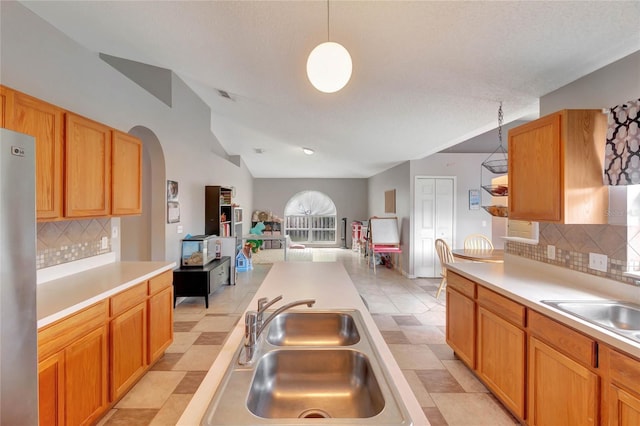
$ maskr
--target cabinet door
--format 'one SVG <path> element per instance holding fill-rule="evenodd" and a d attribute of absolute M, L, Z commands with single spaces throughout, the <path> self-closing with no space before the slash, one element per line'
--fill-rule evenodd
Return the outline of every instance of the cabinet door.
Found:
<path fill-rule="evenodd" d="M 33 136 L 36 144 L 36 214 L 39 221 L 62 218 L 63 214 L 63 183 L 62 179 L 63 167 L 63 141 L 64 111 L 61 109 L 32 97 L 18 92 L 14 92 L 12 99 L 7 105 L 12 109 L 8 115 L 7 127 L 13 130 Z"/>
<path fill-rule="evenodd" d="M 634 394 L 614 385 L 610 385 L 609 416 L 608 423 L 603 422 L 603 424 L 622 426 L 635 426 L 640 425 L 640 395 Z"/>
<path fill-rule="evenodd" d="M 74 114 L 66 113 L 65 168 L 65 217 L 84 217 L 107 216 L 111 213 L 111 130 L 104 125 Z"/>
<path fill-rule="evenodd" d="M 0 85 L 0 127 L 6 128 L 6 113 L 7 107 L 8 97 L 10 93 L 8 88 Z"/>
<path fill-rule="evenodd" d="M 539 221 L 560 221 L 562 217 L 562 201 L 561 148 L 561 114 L 552 114 L 509 131 L 508 154 L 508 165 L 509 195 L 508 206 L 510 219 L 517 219 Z"/>
<path fill-rule="evenodd" d="M 477 356 L 477 372 L 479 376 L 491 389 L 520 419 L 524 418 L 525 396 L 525 380 L 526 372 L 525 365 L 526 353 L 525 349 L 526 335 L 524 331 L 484 308 L 479 306 L 478 311 Z"/>
<path fill-rule="evenodd" d="M 130 215 L 141 214 L 142 210 L 142 144 L 140 140 L 130 135 L 117 131 L 113 131 L 112 158 L 112 209 L 111 211 L 113 215 Z"/>
<path fill-rule="evenodd" d="M 108 368 L 107 349 L 107 330 L 105 325 L 91 332 L 82 338 L 77 340 L 65 349 L 65 381 L 64 385 L 65 393 L 65 424 L 70 425 L 90 424 L 107 409 L 108 399 L 107 372 Z"/>
<path fill-rule="evenodd" d="M 598 396 L 599 380 L 597 375 L 582 365 L 571 359 L 532 336 L 529 341 L 528 408 L 528 422 L 529 426 L 597 425 L 599 409 Z"/>
<path fill-rule="evenodd" d="M 473 300 L 466 297 L 454 290 L 447 287 L 447 302 L 446 311 L 447 321 L 446 340 L 449 345 L 463 362 L 467 364 L 471 369 L 475 368 L 475 304 Z"/>
<path fill-rule="evenodd" d="M 64 410 L 65 384 L 64 363 L 64 350 L 54 355 L 39 363 L 38 367 L 39 373 L 38 378 L 39 394 L 38 392 L 39 418 L 39 424 L 43 426 L 47 426 L 51 425 L 60 426 L 64 425 Z"/>
<path fill-rule="evenodd" d="M 147 364 L 147 328 L 146 324 L 147 318 L 146 301 L 113 318 L 110 324 L 110 370 L 111 398 L 112 402 L 122 396 L 145 371 Z"/>
<path fill-rule="evenodd" d="M 150 297 L 149 302 L 149 345 L 148 354 L 149 364 L 153 363 L 163 354 L 166 349 L 173 341 L 173 287 L 171 286 Z"/>

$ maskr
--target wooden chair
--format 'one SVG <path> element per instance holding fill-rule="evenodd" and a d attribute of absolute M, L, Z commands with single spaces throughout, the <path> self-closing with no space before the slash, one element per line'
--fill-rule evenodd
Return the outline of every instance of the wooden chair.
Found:
<path fill-rule="evenodd" d="M 464 243 L 464 249 L 485 250 L 493 250 L 494 248 L 492 243 L 490 239 L 484 235 L 480 234 L 471 234 L 465 238 Z"/>
<path fill-rule="evenodd" d="M 454 258 L 450 248 L 448 244 L 442 239 L 436 239 L 435 244 L 436 251 L 438 255 L 441 266 L 441 276 L 442 278 L 436 295 L 436 299 L 438 298 L 443 288 L 445 287 L 447 279 L 447 272 L 446 263 L 454 263 Z"/>

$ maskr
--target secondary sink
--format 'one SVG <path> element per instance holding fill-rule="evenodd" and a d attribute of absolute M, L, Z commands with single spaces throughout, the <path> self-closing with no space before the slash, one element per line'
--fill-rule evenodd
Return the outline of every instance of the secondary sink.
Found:
<path fill-rule="evenodd" d="M 271 352 L 260 358 L 249 392 L 247 404 L 250 411 L 259 417 L 270 418 L 362 418 L 372 417 L 381 412 L 385 405 L 382 393 L 367 357 L 359 351 L 345 349 L 335 350 L 280 350 Z"/>
<path fill-rule="evenodd" d="M 353 345 L 359 342 L 360 336 L 352 316 L 346 313 L 332 312 L 288 312 L 280 315 L 273 320 L 267 335 L 267 340 L 270 344 L 278 346 L 346 346 Z"/>
<path fill-rule="evenodd" d="M 594 324 L 604 327 L 616 333 L 630 338 L 636 341 L 640 342 L 640 306 L 632 303 L 619 301 L 553 301 L 549 300 L 542 302 L 558 309 L 578 317 Z"/>

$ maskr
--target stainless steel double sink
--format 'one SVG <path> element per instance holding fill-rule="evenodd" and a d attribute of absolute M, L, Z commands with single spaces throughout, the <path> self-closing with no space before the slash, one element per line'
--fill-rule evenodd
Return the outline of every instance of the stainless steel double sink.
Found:
<path fill-rule="evenodd" d="M 586 321 L 604 328 L 634 341 L 640 343 L 640 305 L 634 304 L 629 302 L 610 300 L 543 300 L 542 303 L 552 306 L 562 311 L 580 318 Z"/>
<path fill-rule="evenodd" d="M 243 348 L 241 344 L 233 363 L 228 368 L 202 422 L 203 425 L 318 424 L 366 424 L 407 425 L 411 424 L 408 414 L 364 323 L 358 310 L 306 310 L 283 313 L 274 318 L 259 340 L 252 363 L 243 366 L 237 360 Z"/>

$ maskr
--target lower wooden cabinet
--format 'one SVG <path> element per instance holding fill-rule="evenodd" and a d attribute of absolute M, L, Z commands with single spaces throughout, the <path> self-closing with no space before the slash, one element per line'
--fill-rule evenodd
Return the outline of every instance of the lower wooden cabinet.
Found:
<path fill-rule="evenodd" d="M 160 292 L 150 296 L 148 303 L 149 326 L 148 341 L 148 362 L 151 364 L 161 357 L 166 349 L 173 342 L 173 288 L 169 280 L 169 286 Z"/>
<path fill-rule="evenodd" d="M 460 359 L 471 368 L 475 367 L 475 305 L 473 300 L 463 295 L 450 287 L 447 287 L 446 298 L 447 296 L 447 320 L 446 341 Z"/>
<path fill-rule="evenodd" d="M 606 346 L 600 345 L 600 366 L 604 373 L 602 400 L 603 414 L 601 422 L 603 426 L 633 426 L 640 425 L 640 360 L 628 356 Z"/>
<path fill-rule="evenodd" d="M 161 274 L 43 328 L 38 331 L 39 407 L 40 425 L 82 425 L 95 423 L 148 369 L 151 363 L 158 359 L 173 340 L 173 321 L 172 270 Z"/>
<path fill-rule="evenodd" d="M 147 309 L 146 300 L 112 319 L 110 325 L 110 394 L 112 400 L 117 400 L 145 373 L 147 365 Z"/>
<path fill-rule="evenodd" d="M 528 424 L 532 426 L 597 425 L 599 417 L 599 404 L 598 399 L 599 379 L 597 375 L 588 368 L 532 336 L 529 341 L 529 383 L 528 387 L 529 397 L 529 409 Z"/>
<path fill-rule="evenodd" d="M 90 424 L 100 416 L 106 409 L 108 405 L 107 348 L 107 327 L 103 326 L 85 336 L 65 349 L 64 372 L 65 381 L 64 385 L 65 393 L 65 425 L 75 425 Z"/>
<path fill-rule="evenodd" d="M 485 308 L 479 306 L 478 310 L 477 333 L 477 374 L 505 404 L 509 408 L 520 418 L 524 418 L 525 414 L 526 340 L 526 332 Z"/>

